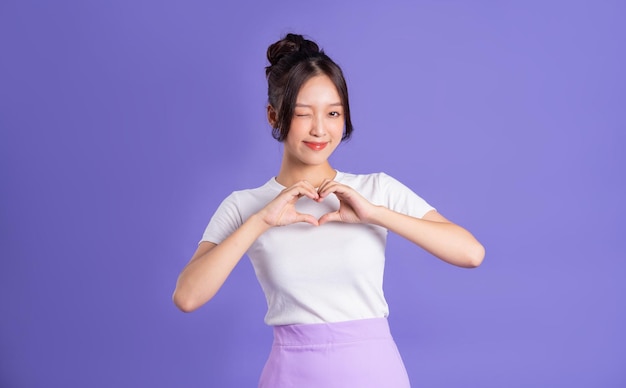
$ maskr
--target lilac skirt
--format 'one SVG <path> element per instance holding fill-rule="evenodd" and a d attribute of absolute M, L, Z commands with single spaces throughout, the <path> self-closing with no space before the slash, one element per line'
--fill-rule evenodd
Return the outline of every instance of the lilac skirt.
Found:
<path fill-rule="evenodd" d="M 308 388 L 345 388 L 349 387 L 370 388 L 405 388 L 410 387 L 407 373 L 389 329 L 387 318 L 374 318 L 334 323 L 306 324 L 274 326 L 274 340 L 271 352 L 262 373 L 259 384 L 259 388 L 283 388 L 287 387 Z"/>

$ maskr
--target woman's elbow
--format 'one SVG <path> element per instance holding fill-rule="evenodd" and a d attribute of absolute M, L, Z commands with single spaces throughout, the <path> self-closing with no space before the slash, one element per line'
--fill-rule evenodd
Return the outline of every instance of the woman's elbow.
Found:
<path fill-rule="evenodd" d="M 172 300 L 176 307 L 183 312 L 188 313 L 192 312 L 199 308 L 202 305 L 198 303 L 192 298 L 186 296 L 177 289 L 174 292 L 172 296 Z"/>
<path fill-rule="evenodd" d="M 475 268 L 481 265 L 484 259 L 485 253 L 485 249 L 483 245 L 478 242 L 476 242 L 472 248 L 467 250 L 467 256 L 465 260 L 466 265 L 464 266 L 467 268 Z"/>

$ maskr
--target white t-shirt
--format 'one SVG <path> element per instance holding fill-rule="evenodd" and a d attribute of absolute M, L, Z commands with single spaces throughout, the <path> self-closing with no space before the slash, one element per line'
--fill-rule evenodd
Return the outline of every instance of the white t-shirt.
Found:
<path fill-rule="evenodd" d="M 268 306 L 265 322 L 269 325 L 277 325 L 334 322 L 387 316 L 389 311 L 382 289 L 387 229 L 372 224 L 347 224 L 335 222 L 318 226 L 302 223 L 272 228 L 264 233 L 252 244 L 247 253 L 253 265 L 258 280 L 265 294 Z M 353 188 L 372 203 L 384 206 L 397 212 L 420 218 L 433 208 L 420 197 L 400 182 L 383 173 L 360 175 L 338 172 L 334 180 Z M 251 216 L 260 210 L 285 188 L 273 178 L 260 188 L 232 192 L 221 204 L 209 223 L 201 240 L 218 244 L 231 234 Z M 336 196 L 330 195 L 321 204 L 302 196 L 295 205 L 298 212 L 311 214 L 317 218 L 340 207 Z"/>

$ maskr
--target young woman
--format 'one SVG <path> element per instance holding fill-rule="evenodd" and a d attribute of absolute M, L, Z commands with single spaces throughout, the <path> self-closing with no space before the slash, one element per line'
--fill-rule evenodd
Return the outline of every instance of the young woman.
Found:
<path fill-rule="evenodd" d="M 269 308 L 264 322 L 274 327 L 274 343 L 260 380 L 259 387 L 386 387 L 410 387 L 407 374 L 387 325 L 388 308 L 382 289 L 386 235 L 389 230 L 404 237 L 446 262 L 463 267 L 477 267 L 483 259 L 484 248 L 467 230 L 450 222 L 407 187 L 384 173 L 358 175 L 337 171 L 329 163 L 328 159 L 340 142 L 350 137 L 352 130 L 347 88 L 341 69 L 314 42 L 289 33 L 285 38 L 271 45 L 266 53 L 270 64 L 266 69 L 268 96 L 267 116 L 275 138 L 285 145 L 278 175 L 259 188 L 234 192 L 223 201 L 209 223 L 194 255 L 180 274 L 173 297 L 175 304 L 185 312 L 193 311 L 211 299 L 222 285 L 242 256 L 248 253 L 267 300 Z"/>

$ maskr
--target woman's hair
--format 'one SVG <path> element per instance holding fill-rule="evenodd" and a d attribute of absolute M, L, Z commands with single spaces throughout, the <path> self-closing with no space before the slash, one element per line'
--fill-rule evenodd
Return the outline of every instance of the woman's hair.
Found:
<path fill-rule="evenodd" d="M 266 52 L 270 65 L 265 68 L 268 82 L 268 101 L 277 114 L 277 119 L 272 132 L 273 137 L 279 141 L 284 141 L 288 134 L 293 116 L 298 93 L 305 82 L 314 76 L 325 75 L 331 80 L 337 89 L 344 110 L 345 126 L 342 140 L 349 139 L 353 130 L 350 114 L 347 85 L 344 77 L 341 68 L 324 53 L 315 42 L 306 39 L 301 35 L 288 33 L 283 39 L 271 44 Z"/>

